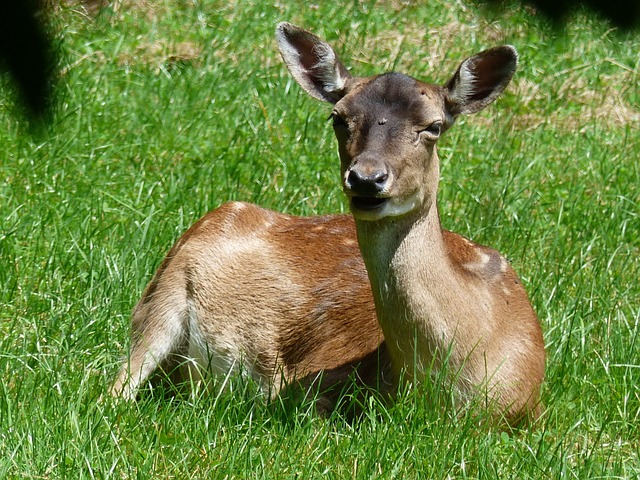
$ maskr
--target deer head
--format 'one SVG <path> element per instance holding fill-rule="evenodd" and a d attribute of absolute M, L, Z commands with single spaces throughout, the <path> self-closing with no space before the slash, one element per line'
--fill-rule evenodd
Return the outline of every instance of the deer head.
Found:
<path fill-rule="evenodd" d="M 333 49 L 323 40 L 307 31 L 287 23 L 282 23 L 277 26 L 276 36 L 282 56 L 291 73 L 303 89 L 313 97 L 334 104 L 331 116 L 339 147 L 343 188 L 350 201 L 351 210 L 356 219 L 377 220 L 429 209 L 435 198 L 439 176 L 436 143 L 440 137 L 454 122 L 458 115 L 478 112 L 495 100 L 510 82 L 517 66 L 517 53 L 512 46 L 501 46 L 484 51 L 464 60 L 449 81 L 443 87 L 428 84 L 404 74 L 390 73 L 364 78 L 352 76 L 341 62 Z"/>

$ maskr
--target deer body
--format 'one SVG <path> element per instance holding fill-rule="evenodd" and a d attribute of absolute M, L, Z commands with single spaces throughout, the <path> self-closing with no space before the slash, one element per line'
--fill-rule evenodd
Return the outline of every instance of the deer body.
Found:
<path fill-rule="evenodd" d="M 131 351 L 112 388 L 112 394 L 131 398 L 159 366 L 168 371 L 185 358 L 188 369 L 224 374 L 236 368 L 255 377 L 272 396 L 292 381 L 310 385 L 322 374 L 321 387 L 340 385 L 352 377 L 365 386 L 392 391 L 402 377 L 424 381 L 443 370 L 462 404 L 477 398 L 500 420 L 513 424 L 539 415 L 539 391 L 544 375 L 545 353 L 540 325 L 514 269 L 499 253 L 441 228 L 437 205 L 437 190 L 440 176 L 436 142 L 460 114 L 479 112 L 501 94 L 515 71 L 518 56 L 512 47 L 497 47 L 465 59 L 444 87 L 428 84 L 402 74 L 391 73 L 365 78 L 352 77 L 329 45 L 312 33 L 283 22 L 275 30 L 279 49 L 293 77 L 307 93 L 333 105 L 333 126 L 338 141 L 342 182 L 353 216 L 292 217 L 241 203 L 230 203 L 208 214 L 185 233 L 168 254 L 133 311 Z M 326 397 L 326 408 L 331 408 L 335 399 Z"/>
<path fill-rule="evenodd" d="M 377 355 L 382 336 L 378 326 L 365 269 L 358 251 L 353 220 L 344 214 L 303 218 L 280 214 L 250 204 L 234 202 L 224 205 L 206 215 L 186 232 L 168 253 L 133 312 L 130 354 L 112 388 L 112 394 L 133 399 L 141 385 L 160 367 L 177 381 L 200 377 L 203 372 L 220 375 L 235 371 L 252 376 L 271 397 L 292 382 L 311 384 L 322 373 L 323 388 L 346 380 L 360 367 L 359 379 L 377 386 L 388 381 L 378 378 L 378 372 L 384 372 L 384 353 Z M 327 398 L 325 408 L 332 409 L 331 400 Z"/>

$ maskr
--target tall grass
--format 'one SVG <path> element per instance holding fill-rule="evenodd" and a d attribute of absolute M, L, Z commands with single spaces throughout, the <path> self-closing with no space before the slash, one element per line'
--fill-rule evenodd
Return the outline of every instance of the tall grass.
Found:
<path fill-rule="evenodd" d="M 159 0 L 121 3 L 91 18 L 80 7 L 58 6 L 51 11 L 52 27 L 60 41 L 60 75 L 57 107 L 50 125 L 35 136 L 21 123 L 4 82 L 0 110 L 0 478 L 318 478 L 635 478 L 640 472 L 640 342 L 639 231 L 640 139 L 639 34 L 618 32 L 590 16 L 577 15 L 561 30 L 550 29 L 532 10 L 511 7 L 499 14 L 466 2 L 239 2 Z M 360 423 L 317 417 L 303 405 L 291 410 L 265 404 L 252 386 L 230 378 L 231 389 L 174 402 L 148 397 L 133 405 L 101 400 L 127 346 L 129 313 L 168 248 L 187 227 L 208 210 L 231 198 L 251 201 L 274 209 L 300 215 L 347 211 L 339 186 L 335 142 L 326 121 L 327 107 L 306 97 L 291 81 L 276 52 L 272 31 L 281 19 L 305 26 L 329 40 L 358 75 L 396 69 L 429 81 L 445 82 L 464 57 L 497 43 L 513 43 L 521 54 L 519 71 L 505 95 L 486 112 L 461 120 L 440 142 L 442 173 L 440 208 L 445 227 L 495 247 L 510 257 L 525 283 L 542 322 L 548 351 L 547 379 L 543 394 L 547 410 L 539 429 L 510 436 L 424 406 L 431 385 L 406 392 L 390 407 L 371 400 Z"/>

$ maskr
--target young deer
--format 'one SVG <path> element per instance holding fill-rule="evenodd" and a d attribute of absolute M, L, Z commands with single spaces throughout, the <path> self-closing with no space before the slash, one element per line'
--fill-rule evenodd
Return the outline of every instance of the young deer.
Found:
<path fill-rule="evenodd" d="M 513 47 L 503 46 L 484 51 L 465 60 L 444 87 L 429 85 L 402 74 L 391 73 L 365 78 L 352 77 L 329 45 L 311 33 L 289 24 L 278 24 L 276 35 L 282 56 L 295 80 L 311 96 L 334 104 L 331 116 L 338 141 L 343 186 L 355 221 L 358 241 L 371 284 L 378 318 L 396 378 L 403 372 L 420 381 L 436 373 L 446 365 L 450 380 L 462 402 L 468 398 L 479 398 L 490 403 L 490 408 L 511 424 L 525 417 L 534 419 L 539 413 L 539 390 L 544 377 L 545 353 L 540 325 L 524 289 L 510 265 L 498 252 L 441 228 L 437 205 L 439 170 L 436 142 L 460 114 L 475 113 L 494 101 L 510 82 L 517 66 L 517 53 Z"/>
<path fill-rule="evenodd" d="M 544 348 L 539 324 L 523 289 L 509 264 L 496 252 L 441 229 L 435 201 L 439 176 L 435 142 L 458 114 L 476 112 L 492 102 L 506 86 L 515 70 L 516 52 L 510 47 L 499 47 L 466 59 L 445 87 L 429 85 L 396 73 L 361 79 L 351 77 L 328 44 L 303 29 L 282 22 L 275 31 L 280 51 L 296 81 L 312 96 L 336 104 L 332 115 L 339 144 L 344 188 L 356 220 L 342 215 L 304 218 L 288 216 L 243 203 L 226 204 L 203 217 L 179 239 L 160 266 L 133 312 L 130 352 L 110 392 L 131 399 L 159 366 L 179 379 L 197 378 L 202 370 L 220 375 L 236 369 L 258 380 L 272 396 L 291 383 L 341 388 L 349 379 L 378 390 L 393 391 L 404 369 L 419 380 L 447 364 L 461 397 L 485 396 L 510 423 L 524 415 L 536 417 L 539 388 L 544 374 Z M 320 408 L 332 409 L 336 398 L 334 388 L 321 398 Z M 361 263 L 355 231 L 367 268 Z M 376 312 L 387 341 L 382 342 Z"/>

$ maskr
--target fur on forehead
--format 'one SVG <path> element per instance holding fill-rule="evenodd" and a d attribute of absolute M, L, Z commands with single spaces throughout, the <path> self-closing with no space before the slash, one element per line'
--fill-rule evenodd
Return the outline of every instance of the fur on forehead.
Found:
<path fill-rule="evenodd" d="M 424 99 L 434 104 L 434 110 L 444 109 L 443 88 L 438 86 L 427 84 L 405 74 L 393 72 L 363 79 L 357 78 L 349 82 L 347 95 L 336 105 L 336 110 L 344 114 L 355 113 L 354 111 L 365 112 L 372 112 L 381 108 L 388 111 L 404 116 L 413 113 L 417 115 L 423 115 L 428 113 Z"/>

